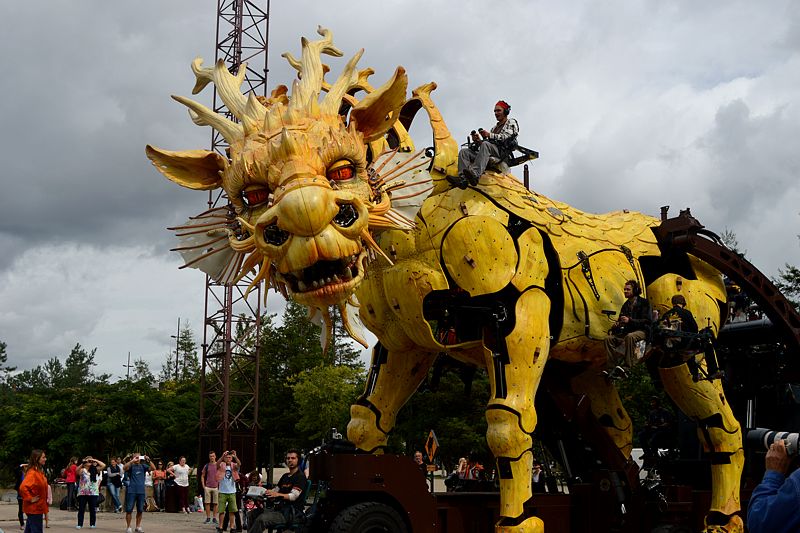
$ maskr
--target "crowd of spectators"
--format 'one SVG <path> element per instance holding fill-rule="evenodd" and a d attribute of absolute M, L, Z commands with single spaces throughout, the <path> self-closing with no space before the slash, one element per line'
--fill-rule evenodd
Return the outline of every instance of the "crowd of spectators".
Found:
<path fill-rule="evenodd" d="M 188 465 L 184 456 L 179 456 L 177 462 L 155 459 L 138 451 L 123 457 L 110 457 L 107 462 L 89 455 L 82 458 L 72 457 L 54 480 L 47 480 L 45 467 L 46 453 L 35 449 L 28 460 L 15 469 L 19 527 L 26 533 L 38 533 L 49 526 L 47 520 L 54 487 L 60 487 L 55 494 L 64 494 L 54 505 L 75 514 L 75 529 L 96 529 L 99 509 L 115 513 L 125 513 L 126 533 L 144 533 L 143 517 L 145 512 L 179 512 L 187 514 L 205 511 L 205 519 L 198 517 L 199 525 L 210 524 L 219 533 L 225 530 L 240 532 L 247 523 L 253 523 L 264 510 L 264 506 L 242 505 L 249 486 L 262 487 L 262 477 L 258 470 L 245 471 L 235 450 L 224 451 L 218 458 L 215 452 L 209 452 L 209 462 L 198 469 Z M 299 451 L 291 449 L 286 456 L 286 464 L 292 474 L 290 483 L 282 479 L 274 488 L 262 489 L 263 500 L 285 500 L 292 511 L 305 500 L 307 471 L 298 468 L 301 458 Z M 273 513 L 262 518 L 258 524 L 264 528 L 279 525 L 280 519 Z M 268 510 L 283 513 L 281 505 L 274 505 Z M 190 499 L 190 490 L 196 478 L 196 489 Z M 88 512 L 88 525 L 85 519 Z"/>

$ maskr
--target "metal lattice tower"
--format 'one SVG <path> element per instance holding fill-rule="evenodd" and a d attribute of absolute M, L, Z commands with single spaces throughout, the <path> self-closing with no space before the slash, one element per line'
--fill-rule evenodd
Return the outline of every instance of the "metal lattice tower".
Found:
<path fill-rule="evenodd" d="M 261 288 L 253 290 L 247 299 L 243 296 L 252 279 L 249 274 L 239 284 L 227 285 L 218 283 L 206 276 L 205 293 L 205 318 L 201 378 L 199 464 L 205 463 L 207 452 L 214 449 L 218 454 L 224 450 L 235 449 L 247 469 L 256 465 L 259 395 L 259 339 L 261 308 Z M 243 63 L 247 63 L 247 72 L 241 89 L 245 95 L 252 93 L 267 96 L 267 53 L 269 10 L 269 0 L 218 0 L 217 19 L 216 60 L 224 60 L 232 73 L 237 72 Z M 228 147 L 222 136 L 215 129 L 212 134 L 211 148 L 224 156 Z M 208 208 L 228 206 L 228 199 L 224 192 L 209 193 Z M 215 88 L 213 107 L 215 111 L 235 120 L 218 96 Z"/>

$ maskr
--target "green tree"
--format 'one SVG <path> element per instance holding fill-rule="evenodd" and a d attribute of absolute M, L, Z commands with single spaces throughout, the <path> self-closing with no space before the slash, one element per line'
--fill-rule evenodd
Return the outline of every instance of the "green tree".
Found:
<path fill-rule="evenodd" d="M 88 353 L 78 342 L 66 358 L 62 377 L 64 386 L 70 386 L 100 383 L 107 383 L 110 378 L 110 374 L 102 374 L 98 375 L 94 374 L 96 347 Z"/>
<path fill-rule="evenodd" d="M 295 426 L 297 430 L 307 440 L 318 441 L 329 434 L 332 427 L 343 431 L 349 420 L 350 405 L 356 400 L 363 387 L 364 381 L 364 371 L 358 367 L 321 365 L 295 377 L 292 384 L 293 397 L 299 411 L 298 421 Z"/>
<path fill-rule="evenodd" d="M 195 381 L 173 383 L 159 390 L 152 388 L 152 376 L 146 363 L 140 359 L 135 362 L 134 380 L 109 383 L 107 375 L 94 373 L 96 350 L 87 351 L 78 343 L 63 361 L 55 357 L 34 368 L 5 378 L 6 384 L 0 383 L 0 481 L 10 478 L 9 466 L 28 456 L 32 447 L 47 449 L 50 474 L 54 474 L 64 467 L 69 456 L 90 454 L 104 458 L 137 450 L 176 460 L 178 455 L 193 452 L 197 446 L 199 387 Z M 5 344 L 0 343 L 0 376 L 5 365 Z"/>
<path fill-rule="evenodd" d="M 743 256 L 746 254 L 746 250 L 740 250 L 740 245 L 738 241 L 737 237 L 734 231 L 728 228 L 725 228 L 719 237 L 723 244 L 732 251 L 738 254 Z"/>
<path fill-rule="evenodd" d="M 335 365 L 344 365 L 353 368 L 357 368 L 362 366 L 360 359 L 360 349 L 356 348 L 354 341 L 350 338 L 344 326 L 341 315 L 337 307 L 331 308 L 331 315 L 333 322 L 331 348 L 330 346 L 328 357 L 331 363 Z"/>
<path fill-rule="evenodd" d="M 177 354 L 170 353 L 166 354 L 157 380 L 162 383 L 176 379 L 176 364 L 177 366 L 177 380 L 182 381 L 194 381 L 199 378 L 201 369 L 198 354 L 198 346 L 188 321 L 184 321 L 184 326 L 180 331 L 176 344 Z"/>
<path fill-rule="evenodd" d="M 427 379 L 399 413 L 395 429 L 390 436 L 389 449 L 396 453 L 410 454 L 417 450 L 422 450 L 429 433 L 433 429 L 439 442 L 439 450 L 436 458 L 445 466 L 452 467 L 459 457 L 473 452 L 487 462 L 491 458 L 486 441 L 487 425 L 485 411 L 489 396 L 489 378 L 484 369 L 471 369 L 463 365 L 450 362 L 437 378 L 437 370 L 432 368 Z"/>
<path fill-rule="evenodd" d="M 198 356 L 198 346 L 194 338 L 194 335 L 189 324 L 188 320 L 184 320 L 185 326 L 181 329 L 177 343 L 179 354 L 180 365 L 179 370 L 179 379 L 184 381 L 189 380 L 195 380 L 199 377 L 200 371 L 200 364 Z"/>
<path fill-rule="evenodd" d="M 131 378 L 131 380 L 136 382 L 143 381 L 149 384 L 155 383 L 155 379 L 148 363 L 141 357 L 134 361 L 133 366 L 133 372 Z"/>
<path fill-rule="evenodd" d="M 794 266 L 785 263 L 785 270 L 779 270 L 779 276 L 776 282 L 777 287 L 789 300 L 797 310 L 800 310 L 800 269 Z"/>
<path fill-rule="evenodd" d="M 16 371 L 16 367 L 7 365 L 8 358 L 6 350 L 7 346 L 5 342 L 0 342 L 0 388 L 6 385 L 12 373 Z"/>
<path fill-rule="evenodd" d="M 336 396 L 335 403 L 340 406 L 331 410 L 340 412 L 346 396 L 355 398 L 357 394 L 350 394 L 357 375 L 363 375 L 363 368 L 359 360 L 359 353 L 340 328 L 335 333 L 330 353 L 324 356 L 320 343 L 320 328 L 308 320 L 308 312 L 305 306 L 289 301 L 279 323 L 274 314 L 262 317 L 260 336 L 260 426 L 265 429 L 259 441 L 265 447 L 258 453 L 262 457 L 267 457 L 266 450 L 272 440 L 276 450 L 283 450 L 291 446 L 309 448 L 319 444 L 319 437 L 330 429 L 333 415 L 307 412 L 320 410 L 320 406 L 326 402 L 324 394 L 334 394 L 332 388 L 341 387 L 344 391 L 341 396 Z M 314 391 L 315 382 L 303 374 L 315 371 L 321 381 L 315 385 L 322 390 Z M 329 366 L 346 368 L 352 370 L 322 370 Z M 318 398 L 319 404 L 307 402 L 305 398 Z"/>

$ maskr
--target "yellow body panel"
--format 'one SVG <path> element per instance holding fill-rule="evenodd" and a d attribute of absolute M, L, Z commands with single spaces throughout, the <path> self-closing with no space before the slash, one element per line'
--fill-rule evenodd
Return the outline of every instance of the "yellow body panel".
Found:
<path fill-rule="evenodd" d="M 471 216 L 460 220 L 451 226 L 442 243 L 442 249 L 445 267 L 456 284 L 474 296 L 496 293 L 507 285 L 515 275 L 518 259 L 513 240 L 503 225 L 492 218 L 481 216 Z"/>

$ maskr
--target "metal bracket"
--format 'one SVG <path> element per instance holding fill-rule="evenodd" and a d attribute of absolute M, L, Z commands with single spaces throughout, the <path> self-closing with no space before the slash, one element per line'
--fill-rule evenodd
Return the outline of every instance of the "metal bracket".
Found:
<path fill-rule="evenodd" d="M 578 259 L 580 260 L 582 272 L 587 281 L 587 282 L 591 289 L 596 300 L 600 301 L 600 296 L 595 284 L 590 264 L 589 256 L 583 251 L 579 251 L 577 254 Z"/>
<path fill-rule="evenodd" d="M 621 245 L 620 248 L 622 252 L 623 252 L 634 271 L 635 274 L 637 271 L 632 252 L 627 246 Z"/>

